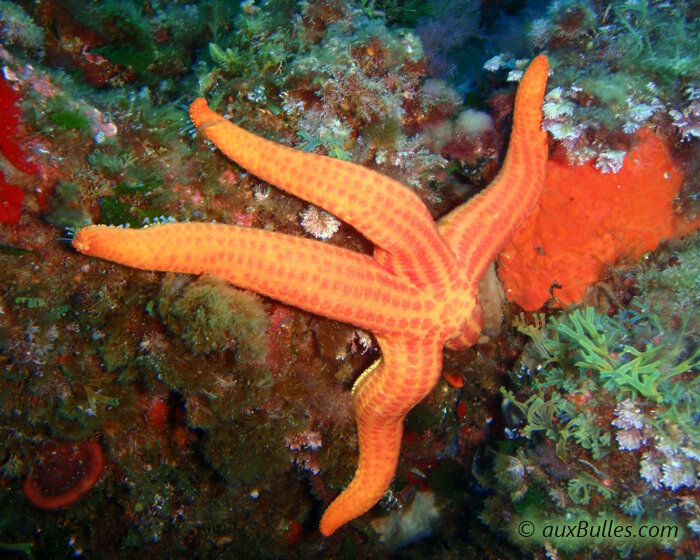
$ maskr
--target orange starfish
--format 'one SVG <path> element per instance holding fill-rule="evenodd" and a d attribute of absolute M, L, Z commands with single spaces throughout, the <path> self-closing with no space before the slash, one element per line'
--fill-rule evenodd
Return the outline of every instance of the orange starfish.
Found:
<path fill-rule="evenodd" d="M 189 108 L 193 123 L 231 159 L 265 181 L 325 209 L 350 224 L 376 245 L 372 257 L 312 240 L 262 230 L 212 223 L 174 223 L 133 230 L 102 226 L 87 227 L 78 232 L 72 244 L 80 252 L 141 269 L 197 274 L 208 273 L 307 311 L 373 331 L 383 356 L 359 377 L 353 388 L 359 438 L 359 464 L 351 484 L 328 506 L 319 526 L 325 536 L 370 509 L 386 492 L 397 468 L 404 419 L 411 408 L 432 391 L 440 378 L 443 346 L 463 349 L 478 341 L 483 317 L 477 298 L 479 281 L 489 265 L 535 205 L 542 187 L 547 159 L 546 133 L 541 131 L 541 111 L 548 70 L 548 59 L 542 55 L 534 59 L 523 77 L 516 96 L 512 138 L 501 172 L 486 190 L 435 223 L 421 200 L 403 184 L 356 164 L 294 150 L 259 137 L 236 126 L 209 109 L 204 99 L 196 99 Z"/>

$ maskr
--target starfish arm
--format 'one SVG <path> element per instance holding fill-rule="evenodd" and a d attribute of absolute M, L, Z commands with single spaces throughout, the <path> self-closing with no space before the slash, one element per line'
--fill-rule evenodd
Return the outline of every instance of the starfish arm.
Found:
<path fill-rule="evenodd" d="M 79 230 L 72 243 L 78 251 L 135 268 L 195 274 L 210 273 L 243 288 L 250 289 L 288 304 L 322 316 L 356 325 L 369 330 L 381 331 L 395 325 L 388 324 L 397 306 L 412 309 L 417 299 L 417 289 L 381 268 L 371 257 L 316 241 L 252 228 L 210 223 L 171 223 L 140 229 L 129 229 L 104 226 L 92 226 Z M 414 314 L 418 317 L 423 309 L 416 307 Z"/>
<path fill-rule="evenodd" d="M 327 210 L 354 227 L 378 247 L 377 255 L 384 265 L 396 273 L 410 279 L 420 287 L 437 282 L 453 271 L 455 265 L 448 248 L 441 240 L 429 211 L 416 194 L 400 183 L 382 174 L 353 163 L 292 149 L 257 136 L 234 124 L 210 109 L 204 99 L 198 98 L 190 106 L 190 117 L 206 138 L 212 141 L 226 156 L 265 181 Z"/>
<path fill-rule="evenodd" d="M 351 483 L 330 505 L 321 519 L 320 530 L 323 535 L 329 536 L 342 525 L 364 513 L 377 503 L 388 489 L 397 467 L 405 416 L 419 402 L 432 391 L 440 377 L 442 364 L 441 344 L 436 339 L 407 337 L 400 341 L 378 337 L 383 357 L 359 378 L 353 390 L 358 425 L 359 455 L 358 467 Z"/>
<path fill-rule="evenodd" d="M 494 260 L 506 242 L 534 208 L 544 183 L 548 153 L 547 135 L 541 128 L 542 115 L 541 108 L 543 102 L 548 72 L 548 61 L 545 55 L 539 55 L 531 62 L 520 83 L 516 96 L 513 124 L 510 143 L 502 168 L 488 188 L 441 219 L 438 224 L 439 231 L 458 259 L 463 270 L 469 270 L 476 280 L 482 277 L 490 262 Z"/>

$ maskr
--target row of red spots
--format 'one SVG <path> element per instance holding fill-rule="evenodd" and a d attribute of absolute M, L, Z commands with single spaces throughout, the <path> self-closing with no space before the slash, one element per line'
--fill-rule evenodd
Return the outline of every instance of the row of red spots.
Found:
<path fill-rule="evenodd" d="M 318 294 L 314 293 L 309 296 L 308 299 L 310 306 L 317 309 L 320 303 L 320 298 Z"/>

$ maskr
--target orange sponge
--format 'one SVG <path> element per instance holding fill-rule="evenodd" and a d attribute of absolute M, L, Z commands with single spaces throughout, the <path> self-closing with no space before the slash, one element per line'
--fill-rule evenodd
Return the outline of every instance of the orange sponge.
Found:
<path fill-rule="evenodd" d="M 590 165 L 575 167 L 556 161 L 549 161 L 544 189 L 537 207 L 521 227 L 500 255 L 498 273 L 504 284 L 507 298 L 527 310 L 537 310 L 548 300 L 550 286 L 555 282 L 562 286 L 552 292 L 564 305 L 581 300 L 588 286 L 600 280 L 605 266 L 624 259 L 637 261 L 644 252 L 655 249 L 660 242 L 692 231 L 700 225 L 700 219 L 693 222 L 684 221 L 673 209 L 673 202 L 683 182 L 683 175 L 674 165 L 664 141 L 651 131 L 641 130 L 637 135 L 635 146 L 627 155 L 619 173 L 603 174 Z"/>

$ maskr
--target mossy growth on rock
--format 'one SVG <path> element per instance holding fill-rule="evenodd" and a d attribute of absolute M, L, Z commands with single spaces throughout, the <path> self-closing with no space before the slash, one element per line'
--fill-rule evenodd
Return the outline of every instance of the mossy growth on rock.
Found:
<path fill-rule="evenodd" d="M 48 223 L 60 229 L 70 228 L 77 229 L 91 224 L 91 220 L 86 210 L 80 206 L 82 198 L 82 194 L 79 186 L 73 183 L 67 182 L 60 182 L 55 188 L 54 196 L 50 198 L 50 207 L 43 215 L 44 220 Z"/>
<path fill-rule="evenodd" d="M 225 423 L 208 432 L 204 450 L 204 458 L 229 484 L 247 483 L 257 479 L 272 480 L 291 468 L 293 464 L 293 458 L 285 444 L 285 436 L 299 431 L 304 428 L 303 422 L 291 417 L 272 415 L 262 411 L 256 411 L 250 414 L 241 414 L 232 422 Z"/>
<path fill-rule="evenodd" d="M 262 299 L 256 294 L 235 288 L 224 281 L 211 276 L 204 276 L 191 283 L 189 277 L 170 274 L 165 277 L 158 298 L 158 312 L 169 330 L 179 335 L 188 349 L 195 355 L 202 355 L 229 350 L 235 351 L 237 361 L 248 363 L 261 360 L 265 355 L 267 347 L 267 330 L 269 319 Z"/>

